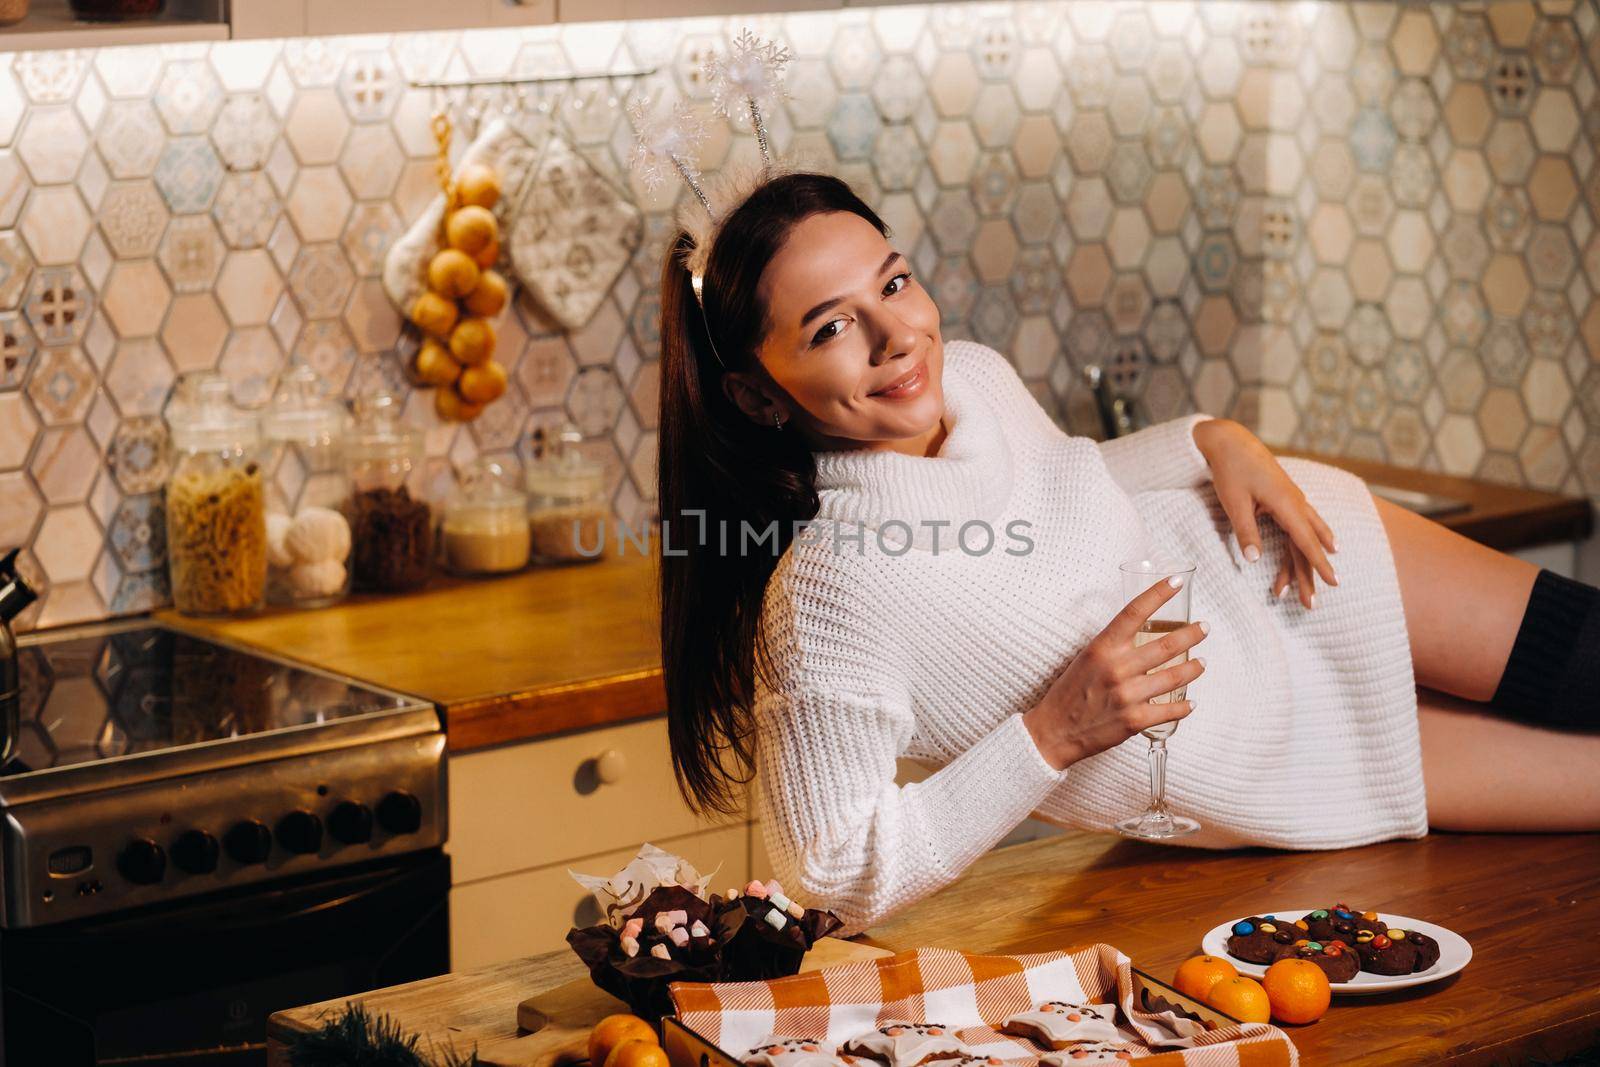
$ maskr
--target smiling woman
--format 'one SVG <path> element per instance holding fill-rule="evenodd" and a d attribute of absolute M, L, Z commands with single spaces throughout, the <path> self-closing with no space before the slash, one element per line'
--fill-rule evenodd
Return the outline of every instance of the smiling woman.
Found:
<path fill-rule="evenodd" d="M 677 551 L 662 558 L 662 644 L 672 755 L 682 789 L 697 808 L 730 809 L 759 773 L 758 808 L 778 877 L 857 931 L 952 880 L 1030 813 L 1066 825 L 1108 831 L 1139 801 L 1146 767 L 1133 733 L 1187 718 L 1171 744 L 1171 806 L 1201 821 L 1186 845 L 1333 848 L 1427 833 L 1431 804 L 1452 828 L 1591 828 L 1600 825 L 1600 789 L 1582 773 L 1600 759 L 1600 736 L 1565 736 L 1496 719 L 1455 741 L 1432 697 L 1419 709 L 1418 680 L 1481 702 L 1501 675 L 1524 682 L 1535 673 L 1511 648 L 1534 578 L 1527 564 L 1398 524 L 1353 474 L 1311 461 L 1275 458 L 1238 423 L 1194 414 L 1103 443 L 1062 433 L 1000 353 L 971 341 L 942 339 L 938 309 L 873 211 L 832 175 L 787 172 L 760 182 L 715 226 L 708 255 L 681 232 L 663 265 L 659 504 Z M 1161 553 L 1195 562 L 1191 622 L 1139 646 L 1137 632 L 1175 588 L 1160 582 L 1123 604 L 1117 564 Z M 1592 588 L 1542 590 L 1526 616 L 1580 622 L 1598 611 Z M 1536 662 L 1581 675 L 1589 660 L 1539 646 Z M 899 756 L 938 768 L 916 784 L 895 784 Z M 1508 827 L 1500 790 L 1535 798 Z M 1536 755 L 1539 766 L 1490 755 L 1510 746 Z M 697 296 L 684 260 L 694 252 L 705 265 Z"/>

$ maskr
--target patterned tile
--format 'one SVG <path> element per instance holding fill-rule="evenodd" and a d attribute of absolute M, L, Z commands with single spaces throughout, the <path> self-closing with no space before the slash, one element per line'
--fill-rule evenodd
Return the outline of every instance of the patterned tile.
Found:
<path fill-rule="evenodd" d="M 74 424 L 83 418 L 94 398 L 97 381 L 93 365 L 76 345 L 43 349 L 38 357 L 36 366 L 27 384 L 27 393 L 45 425 L 56 426 Z"/>
<path fill-rule="evenodd" d="M 98 214 L 99 225 L 112 253 L 120 258 L 148 257 L 154 254 L 165 230 L 169 214 L 165 204 L 152 183 L 142 180 L 113 183 L 102 198 Z"/>
<path fill-rule="evenodd" d="M 173 212 L 181 214 L 203 211 L 210 207 L 223 177 L 223 165 L 208 139 L 200 136 L 172 138 L 168 140 L 156 164 L 155 181 Z"/>
<path fill-rule="evenodd" d="M 279 131 L 278 122 L 264 96 L 258 93 L 240 93 L 229 96 L 221 107 L 211 133 L 212 140 L 225 166 L 233 172 L 254 170 L 264 165 Z"/>
<path fill-rule="evenodd" d="M 47 345 L 67 344 L 80 338 L 95 304 L 94 297 L 86 281 L 76 268 L 52 268 L 36 270 L 31 284 L 25 307 L 27 318 L 39 343 Z"/>
<path fill-rule="evenodd" d="M 216 119 L 224 101 L 222 89 L 208 62 L 202 59 L 172 61 L 168 63 L 154 94 L 153 102 L 170 133 L 178 135 L 204 133 Z"/>
<path fill-rule="evenodd" d="M 203 215 L 174 217 L 169 223 L 157 254 L 157 259 L 175 292 L 182 293 L 201 292 L 210 289 L 215 282 L 224 256 L 222 242 L 210 218 Z"/>

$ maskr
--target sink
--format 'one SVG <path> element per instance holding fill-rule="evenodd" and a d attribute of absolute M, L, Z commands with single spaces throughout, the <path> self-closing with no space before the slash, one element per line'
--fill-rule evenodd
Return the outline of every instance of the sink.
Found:
<path fill-rule="evenodd" d="M 1467 502 L 1456 498 L 1379 483 L 1368 483 L 1368 487 L 1373 495 L 1427 517 L 1435 517 L 1467 510 L 1471 507 Z"/>

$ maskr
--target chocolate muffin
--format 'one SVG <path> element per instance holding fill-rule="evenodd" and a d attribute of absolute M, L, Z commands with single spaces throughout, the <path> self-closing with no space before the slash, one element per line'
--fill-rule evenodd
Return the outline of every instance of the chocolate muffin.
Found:
<path fill-rule="evenodd" d="M 1356 952 L 1339 941 L 1332 940 L 1325 943 L 1302 939 L 1299 943 L 1282 946 L 1274 961 L 1286 959 L 1306 959 L 1320 967 L 1331 983 L 1349 982 L 1358 974 L 1361 966 L 1360 960 Z"/>

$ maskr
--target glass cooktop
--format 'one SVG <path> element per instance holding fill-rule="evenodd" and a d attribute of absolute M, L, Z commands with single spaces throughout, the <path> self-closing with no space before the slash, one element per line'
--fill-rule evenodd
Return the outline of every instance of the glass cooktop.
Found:
<path fill-rule="evenodd" d="M 424 702 L 360 685 L 159 626 L 152 625 L 57 635 L 25 635 L 19 640 L 20 727 L 12 757 L 0 772 L 1 778 L 76 765 L 416 707 Z"/>

